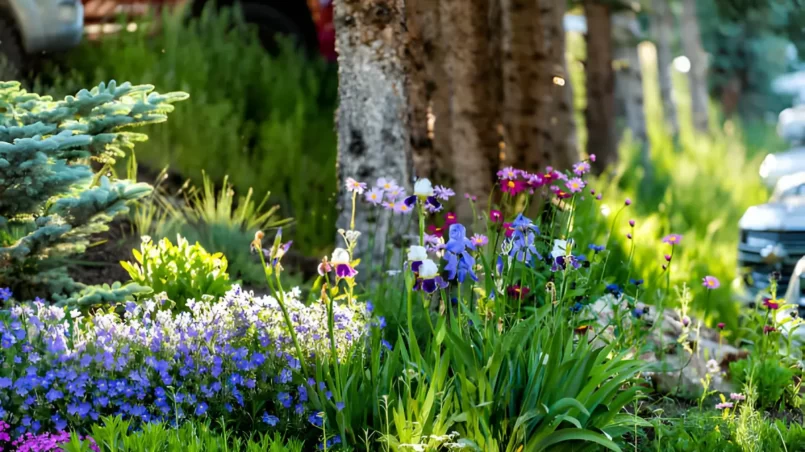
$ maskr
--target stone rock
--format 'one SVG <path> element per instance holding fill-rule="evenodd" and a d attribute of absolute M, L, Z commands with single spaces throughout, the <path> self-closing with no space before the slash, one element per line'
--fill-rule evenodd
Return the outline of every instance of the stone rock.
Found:
<path fill-rule="evenodd" d="M 639 348 L 635 346 L 632 353 L 649 364 L 648 370 L 643 374 L 648 378 L 655 390 L 661 393 L 695 397 L 702 393 L 702 380 L 709 374 L 711 378 L 709 389 L 727 393 L 735 391 L 727 377 L 729 363 L 745 357 L 748 353 L 722 341 L 719 331 L 705 327 L 696 318 L 686 318 L 687 326 L 676 311 L 666 309 L 659 315 L 654 308 L 638 302 L 635 307 L 640 311 L 649 310 L 638 319 L 634 315 L 624 299 L 608 295 L 598 300 L 590 307 L 596 316 L 598 340 L 614 340 L 614 322 L 617 317 L 621 318 L 620 326 L 628 330 L 636 320 L 646 334 Z"/>

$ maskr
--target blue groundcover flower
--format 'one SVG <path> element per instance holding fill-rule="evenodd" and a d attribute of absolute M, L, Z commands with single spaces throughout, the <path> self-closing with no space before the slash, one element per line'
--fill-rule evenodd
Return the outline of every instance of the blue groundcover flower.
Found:
<path fill-rule="evenodd" d="M 0 417 L 12 424 L 9 429 L 19 436 L 29 432 L 87 428 L 104 416 L 120 416 L 136 425 L 146 422 L 181 422 L 198 418 L 229 418 L 252 408 L 252 400 L 267 400 L 266 407 L 281 411 L 279 416 L 266 413 L 257 419 L 271 426 L 279 425 L 285 415 L 290 421 L 309 412 L 310 388 L 295 380 L 301 365 L 290 339 L 280 326 L 284 322 L 279 303 L 273 297 L 257 297 L 235 287 L 222 298 L 213 302 L 188 302 L 188 312 L 174 314 L 161 310 L 157 302 L 128 303 L 124 314 L 97 312 L 90 322 L 83 319 L 73 320 L 63 309 L 41 303 L 12 307 L 0 323 L 0 343 L 6 350 L 5 364 L 10 370 L 0 378 Z M 290 294 L 285 295 L 299 341 L 326 360 L 330 349 L 328 332 L 329 312 L 321 303 L 307 306 Z M 334 331 L 339 350 L 350 350 L 354 343 L 362 341 L 371 321 L 365 305 L 348 306 L 333 304 Z M 48 405 L 48 410 L 39 410 L 40 402 Z"/>

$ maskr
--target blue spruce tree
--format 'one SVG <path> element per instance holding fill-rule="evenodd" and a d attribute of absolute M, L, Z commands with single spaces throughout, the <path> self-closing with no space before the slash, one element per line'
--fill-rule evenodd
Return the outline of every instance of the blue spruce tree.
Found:
<path fill-rule="evenodd" d="M 116 160 L 132 152 L 135 142 L 147 139 L 145 135 L 127 131 L 131 128 L 165 121 L 175 102 L 187 99 L 186 93 L 157 94 L 150 85 L 117 84 L 113 81 L 58 101 L 22 90 L 18 82 L 0 82 L 0 287 L 10 287 L 18 300 L 41 296 L 65 304 L 86 305 L 123 299 L 145 289 L 136 285 L 122 286 L 118 283 L 101 287 L 88 287 L 71 279 L 66 270 L 67 259 L 83 252 L 89 243 L 90 235 L 108 230 L 108 223 L 116 216 L 128 211 L 128 205 L 150 193 L 152 188 L 146 184 L 112 178 L 110 169 Z"/>

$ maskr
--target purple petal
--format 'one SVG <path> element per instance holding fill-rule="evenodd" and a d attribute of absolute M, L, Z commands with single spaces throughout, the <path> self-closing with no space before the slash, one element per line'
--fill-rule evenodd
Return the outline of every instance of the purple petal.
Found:
<path fill-rule="evenodd" d="M 411 207 L 416 203 L 417 197 L 414 195 L 405 198 L 404 203 L 406 206 Z"/>

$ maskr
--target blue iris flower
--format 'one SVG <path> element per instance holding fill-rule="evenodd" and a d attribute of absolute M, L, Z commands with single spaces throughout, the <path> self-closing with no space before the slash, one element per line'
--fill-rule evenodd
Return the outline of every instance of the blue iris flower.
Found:
<path fill-rule="evenodd" d="M 449 229 L 449 239 L 445 246 L 445 259 L 448 263 L 444 268 L 447 274 L 449 280 L 458 279 L 459 283 L 463 283 L 468 275 L 474 281 L 478 281 L 478 277 L 474 272 L 475 260 L 467 250 L 475 251 L 475 247 L 472 243 L 466 236 L 466 228 L 460 224 L 452 224 Z"/>

